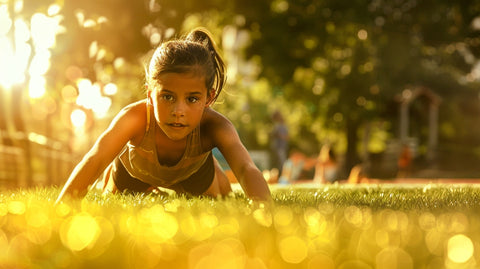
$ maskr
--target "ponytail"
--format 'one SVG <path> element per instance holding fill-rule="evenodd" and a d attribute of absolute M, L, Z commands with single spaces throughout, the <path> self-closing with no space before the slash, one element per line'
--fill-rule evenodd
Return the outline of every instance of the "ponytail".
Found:
<path fill-rule="evenodd" d="M 220 54 L 219 55 L 219 50 L 210 32 L 206 29 L 202 27 L 198 27 L 191 31 L 186 38 L 187 41 L 198 43 L 204 46 L 208 50 L 211 55 L 214 66 L 215 74 L 212 82 L 207 82 L 211 87 L 215 89 L 216 93 L 214 99 L 215 101 L 223 88 L 226 82 L 226 66 Z"/>

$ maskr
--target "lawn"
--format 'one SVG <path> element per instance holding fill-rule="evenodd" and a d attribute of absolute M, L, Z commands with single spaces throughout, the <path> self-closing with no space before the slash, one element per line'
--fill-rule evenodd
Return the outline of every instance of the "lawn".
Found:
<path fill-rule="evenodd" d="M 472 184 L 425 184 L 403 185 L 396 184 L 346 185 L 318 185 L 271 186 L 274 205 L 265 205 L 249 201 L 237 187 L 230 197 L 217 199 L 180 196 L 175 194 L 123 195 L 103 196 L 92 190 L 85 199 L 65 202 L 56 206 L 54 202 L 59 191 L 55 188 L 43 188 L 0 192 L 0 268 L 386 268 L 436 268 L 478 268 L 480 260 L 480 188 Z"/>

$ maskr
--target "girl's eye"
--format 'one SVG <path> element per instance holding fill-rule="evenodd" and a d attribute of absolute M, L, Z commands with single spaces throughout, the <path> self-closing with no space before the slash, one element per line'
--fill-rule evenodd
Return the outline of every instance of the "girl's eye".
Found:
<path fill-rule="evenodd" d="M 162 99 L 168 101 L 173 101 L 174 99 L 173 95 L 165 94 L 166 95 L 162 95 L 161 98 Z"/>
<path fill-rule="evenodd" d="M 188 100 L 190 103 L 195 103 L 199 101 L 199 98 L 197 97 L 189 97 Z"/>

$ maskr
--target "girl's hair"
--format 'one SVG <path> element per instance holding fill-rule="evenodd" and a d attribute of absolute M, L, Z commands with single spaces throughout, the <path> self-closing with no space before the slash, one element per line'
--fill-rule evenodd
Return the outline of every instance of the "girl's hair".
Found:
<path fill-rule="evenodd" d="M 149 86 L 154 86 L 158 80 L 160 75 L 167 73 L 191 73 L 205 77 L 205 83 L 208 93 L 213 89 L 215 90 L 215 101 L 225 84 L 226 80 L 226 67 L 217 47 L 209 31 L 203 28 L 196 28 L 189 33 L 185 38 L 181 39 L 168 41 L 161 44 L 155 51 L 151 59 L 146 75 L 146 81 Z"/>

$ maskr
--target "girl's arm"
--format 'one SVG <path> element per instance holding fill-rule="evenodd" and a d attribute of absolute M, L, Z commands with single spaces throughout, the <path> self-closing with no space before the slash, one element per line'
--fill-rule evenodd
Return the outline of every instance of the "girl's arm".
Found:
<path fill-rule="evenodd" d="M 229 120 L 221 116 L 217 123 L 215 128 L 211 128 L 214 141 L 215 144 L 224 156 L 240 184 L 248 197 L 255 200 L 267 201 L 271 202 L 271 194 L 263 175 L 253 162 L 247 150 L 242 143 L 234 126 Z"/>
<path fill-rule="evenodd" d="M 89 151 L 75 168 L 63 188 L 57 200 L 57 203 L 62 200 L 65 196 L 82 197 L 86 195 L 89 186 L 102 174 L 105 169 L 119 153 L 129 140 L 134 140 L 135 137 L 142 137 L 145 129 L 146 119 L 145 103 L 136 103 L 123 109 L 113 120 L 108 128 L 103 132 Z"/>

